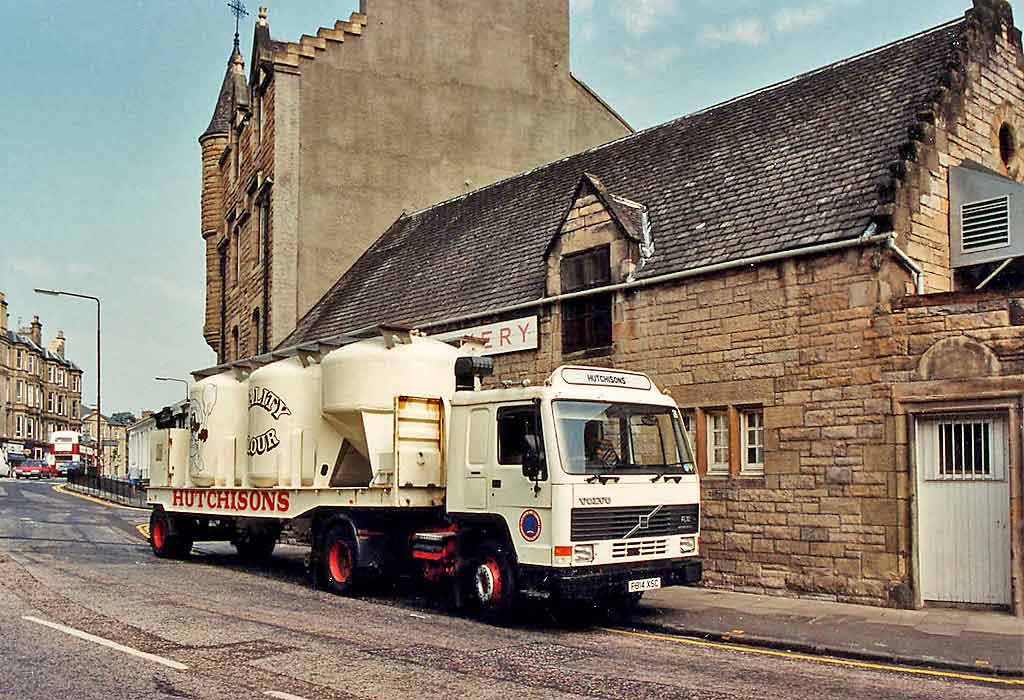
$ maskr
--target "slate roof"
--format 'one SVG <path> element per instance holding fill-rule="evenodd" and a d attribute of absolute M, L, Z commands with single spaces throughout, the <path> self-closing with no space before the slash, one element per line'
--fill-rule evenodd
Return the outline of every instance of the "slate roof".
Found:
<path fill-rule="evenodd" d="M 200 141 L 207 136 L 225 134 L 229 133 L 232 121 L 233 101 L 235 90 L 235 82 L 232 65 L 236 55 L 241 56 L 236 44 L 229 57 L 226 71 L 211 120 L 207 128 L 200 137 Z"/>
<path fill-rule="evenodd" d="M 300 321 L 282 347 L 331 337 L 384 322 L 418 325 L 541 298 L 545 288 L 544 252 L 558 229 L 584 173 L 594 174 L 613 194 L 648 206 L 656 252 L 638 277 L 649 277 L 757 255 L 861 236 L 881 206 L 879 183 L 891 181 L 890 164 L 897 160 L 922 107 L 930 100 L 963 43 L 964 18 L 861 55 L 527 172 L 411 215 L 400 217 Z"/>
<path fill-rule="evenodd" d="M 47 360 L 54 361 L 64 366 L 73 370 L 81 371 L 81 368 L 71 361 L 65 358 L 62 358 L 46 349 L 39 346 L 27 335 L 20 334 L 10 329 L 0 331 L 0 336 L 4 337 L 7 341 L 13 345 L 23 345 L 34 351 L 39 353 Z"/>

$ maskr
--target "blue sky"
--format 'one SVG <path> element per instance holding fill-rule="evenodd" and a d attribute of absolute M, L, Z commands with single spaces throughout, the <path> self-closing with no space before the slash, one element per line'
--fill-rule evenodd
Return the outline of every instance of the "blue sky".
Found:
<path fill-rule="evenodd" d="M 47 339 L 59 328 L 68 335 L 68 355 L 86 370 L 84 393 L 89 402 L 95 394 L 94 318 L 91 303 L 35 296 L 33 287 L 61 287 L 103 297 L 104 412 L 156 408 L 181 397 L 181 386 L 154 382 L 153 375 L 187 376 L 189 370 L 214 363 L 202 337 L 204 282 L 203 246 L 199 234 L 199 148 L 196 140 L 209 120 L 230 48 L 233 23 L 222 0 L 141 1 L 137 0 L 22 0 L 4 6 L 4 42 L 0 42 L 0 61 L 5 66 L 0 123 L 0 289 L 7 293 L 12 323 L 40 314 Z M 962 16 L 970 0 L 572 0 L 573 70 L 639 129 L 650 126 Z M 290 40 L 349 14 L 358 1 L 267 0 L 273 36 Z M 243 55 L 248 56 L 252 17 L 242 31 Z"/>

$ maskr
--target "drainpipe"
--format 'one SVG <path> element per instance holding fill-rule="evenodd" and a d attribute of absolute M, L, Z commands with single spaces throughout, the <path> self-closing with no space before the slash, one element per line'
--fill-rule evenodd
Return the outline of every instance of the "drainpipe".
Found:
<path fill-rule="evenodd" d="M 923 270 L 918 263 L 911 258 L 901 249 L 895 244 L 895 234 L 888 241 L 887 246 L 905 266 L 910 270 L 914 277 L 916 292 L 917 295 L 925 295 L 924 273 Z"/>

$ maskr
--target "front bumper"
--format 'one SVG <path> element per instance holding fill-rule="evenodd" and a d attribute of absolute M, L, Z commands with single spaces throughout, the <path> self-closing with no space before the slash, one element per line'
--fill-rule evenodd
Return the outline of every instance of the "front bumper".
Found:
<path fill-rule="evenodd" d="M 526 591 L 537 591 L 562 599 L 591 599 L 607 595 L 624 594 L 628 591 L 628 583 L 633 580 L 660 577 L 662 588 L 679 585 L 695 585 L 702 580 L 702 561 L 698 556 L 674 559 L 583 567 L 554 568 L 550 567 L 522 566 L 520 570 L 521 588 Z"/>

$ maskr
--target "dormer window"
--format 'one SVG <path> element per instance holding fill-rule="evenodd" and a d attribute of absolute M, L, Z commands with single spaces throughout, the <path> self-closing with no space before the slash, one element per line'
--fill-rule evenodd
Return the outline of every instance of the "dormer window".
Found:
<path fill-rule="evenodd" d="M 603 293 L 568 299 L 562 303 L 562 353 L 570 353 L 610 347 L 612 343 L 612 293 Z M 561 290 L 563 294 L 602 287 L 611 284 L 610 251 L 609 246 L 602 246 L 563 256 L 560 266 Z"/>

